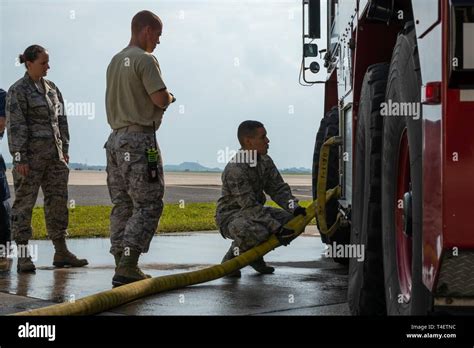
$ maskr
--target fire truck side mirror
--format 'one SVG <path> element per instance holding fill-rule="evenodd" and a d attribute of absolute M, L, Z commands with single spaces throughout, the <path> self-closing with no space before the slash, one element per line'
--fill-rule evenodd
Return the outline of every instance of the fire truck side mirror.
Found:
<path fill-rule="evenodd" d="M 311 72 L 314 76 L 320 72 L 320 64 L 316 61 L 319 55 L 318 46 L 314 41 L 321 38 L 321 0 L 302 0 L 303 14 L 303 27 L 302 40 L 303 56 L 300 74 L 300 84 L 302 79 L 308 86 L 313 85 L 316 83 L 325 83 L 325 81 L 320 81 L 308 80 L 307 76 L 306 72 Z"/>
<path fill-rule="evenodd" d="M 308 37 L 312 39 L 319 39 L 321 36 L 321 5 L 320 0 L 308 0 Z"/>
<path fill-rule="evenodd" d="M 314 74 L 316 74 L 320 71 L 320 67 L 319 63 L 315 62 L 312 62 L 309 67 L 309 70 Z"/>
<path fill-rule="evenodd" d="M 304 57 L 318 57 L 318 45 L 316 44 L 304 44 Z"/>

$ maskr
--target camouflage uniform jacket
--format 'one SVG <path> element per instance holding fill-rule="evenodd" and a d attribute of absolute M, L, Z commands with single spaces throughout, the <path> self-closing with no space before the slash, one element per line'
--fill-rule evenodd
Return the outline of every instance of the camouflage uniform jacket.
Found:
<path fill-rule="evenodd" d="M 281 223 L 273 218 L 263 207 L 266 201 L 265 192 L 282 208 L 291 213 L 298 207 L 298 200 L 292 195 L 291 190 L 288 184 L 284 182 L 272 159 L 267 155 L 258 155 L 256 165 L 252 166 L 248 163 L 237 163 L 231 160 L 226 166 L 222 175 L 222 197 L 218 200 L 216 212 L 216 222 L 221 229 L 226 229 L 227 225 L 235 214 L 244 214 L 262 223 L 273 233 L 281 227 Z"/>
<path fill-rule="evenodd" d="M 15 163 L 27 163 L 31 156 L 42 151 L 50 151 L 52 148 L 42 148 L 39 144 L 46 146 L 50 145 L 57 148 L 58 159 L 64 161 L 63 154 L 68 154 L 69 140 L 69 135 L 67 119 L 64 110 L 64 102 L 61 93 L 54 83 L 46 79 L 42 79 L 44 92 L 43 94 L 36 86 L 34 82 L 26 72 L 24 77 L 11 86 L 8 92 L 6 107 L 7 125 L 9 149 Z"/>

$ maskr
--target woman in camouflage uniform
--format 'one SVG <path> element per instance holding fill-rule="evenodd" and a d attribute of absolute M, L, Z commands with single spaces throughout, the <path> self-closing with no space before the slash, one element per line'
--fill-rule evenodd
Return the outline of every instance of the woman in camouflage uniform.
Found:
<path fill-rule="evenodd" d="M 23 77 L 9 88 L 6 109 L 9 150 L 13 158 L 14 167 L 13 172 L 15 199 L 12 208 L 11 227 L 14 239 L 18 248 L 18 272 L 31 272 L 36 270 L 28 251 L 28 241 L 32 236 L 31 221 L 33 208 L 36 202 L 39 188 L 41 187 L 44 195 L 44 209 L 48 236 L 53 242 L 55 249 L 53 264 L 57 267 L 72 266 L 77 268 L 88 264 L 87 260 L 78 258 L 67 249 L 65 240 L 68 223 L 68 210 L 67 206 L 68 194 L 67 188 L 69 171 L 68 166 L 69 158 L 68 154 L 69 138 L 68 126 L 61 93 L 54 83 L 44 78 L 49 68 L 49 54 L 42 46 L 32 45 L 20 56 L 20 62 L 25 64 L 27 71 Z"/>

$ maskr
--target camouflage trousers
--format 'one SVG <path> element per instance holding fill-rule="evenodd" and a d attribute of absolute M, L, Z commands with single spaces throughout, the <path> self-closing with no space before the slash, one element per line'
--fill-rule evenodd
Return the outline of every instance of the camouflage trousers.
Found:
<path fill-rule="evenodd" d="M 68 218 L 68 183 L 69 169 L 66 163 L 52 156 L 31 156 L 31 160 L 28 161 L 29 167 L 29 174 L 25 177 L 12 170 L 13 175 L 15 195 L 15 199 L 11 209 L 11 230 L 15 241 L 28 241 L 32 236 L 31 220 L 32 218 L 32 211 L 37 199 L 39 188 L 42 188 L 44 199 L 44 211 L 48 236 L 52 240 L 67 236 Z"/>
<path fill-rule="evenodd" d="M 221 230 L 225 236 L 233 240 L 231 247 L 235 255 L 236 248 L 238 248 L 238 254 L 242 253 L 266 241 L 271 236 L 272 232 L 263 224 L 261 220 L 257 220 L 251 215 L 239 212 L 232 216 L 226 226 L 221 226 Z M 282 209 L 270 207 L 263 207 L 264 211 L 270 214 L 272 218 L 284 225 L 293 218 L 293 215 Z"/>
<path fill-rule="evenodd" d="M 114 131 L 109 137 L 105 146 L 107 159 L 107 183 L 113 207 L 110 218 L 111 247 L 110 252 L 115 255 L 122 252 L 127 247 L 143 253 L 147 252 L 152 239 L 157 229 L 163 209 L 164 181 L 161 155 L 158 147 L 158 181 L 150 182 L 148 172 L 148 164 L 146 156 L 146 150 L 154 145 L 154 134 L 150 134 L 134 132 L 120 132 Z"/>

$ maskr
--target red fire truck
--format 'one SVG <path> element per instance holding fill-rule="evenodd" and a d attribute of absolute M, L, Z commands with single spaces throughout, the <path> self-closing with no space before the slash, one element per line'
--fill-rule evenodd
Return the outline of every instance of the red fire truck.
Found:
<path fill-rule="evenodd" d="M 327 189 L 339 186 L 340 195 L 326 203 L 325 224 L 329 226 L 338 221 L 340 226 L 332 235 L 323 235 L 324 242 L 363 246 L 365 253 L 363 261 L 349 257 L 348 301 L 352 313 L 362 315 L 421 315 L 439 311 L 464 310 L 474 305 L 474 219 L 474 143 L 474 0 L 327 0 L 303 0 L 303 78 L 308 84 L 325 83 L 324 114 L 316 140 L 313 170 L 313 191 L 315 195 L 320 172 L 320 152 L 325 141 L 336 136 L 338 146 L 331 149 L 326 170 Z M 321 38 L 321 11 L 327 11 L 327 43 L 325 50 L 318 51 L 317 42 Z M 327 70 L 327 78 L 316 82 L 319 60 Z M 348 258 L 338 258 L 337 262 L 344 262 Z"/>

